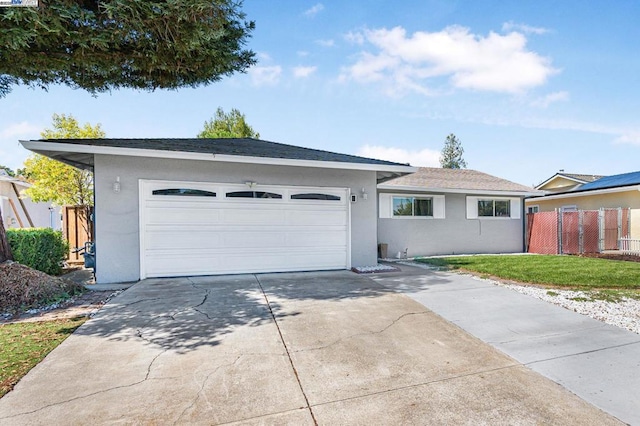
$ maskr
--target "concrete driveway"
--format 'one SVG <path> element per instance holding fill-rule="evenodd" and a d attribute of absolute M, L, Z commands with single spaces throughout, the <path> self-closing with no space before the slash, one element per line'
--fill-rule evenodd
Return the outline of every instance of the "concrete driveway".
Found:
<path fill-rule="evenodd" d="M 588 317 L 469 275 L 455 274 L 401 265 L 402 273 L 380 274 L 373 277 L 378 283 L 414 299 L 441 316 L 535 371 L 553 380 L 577 395 L 628 424 L 640 425 L 640 335 L 596 320 Z"/>
<path fill-rule="evenodd" d="M 571 424 L 594 425 L 620 424 L 617 420 L 438 316 L 417 302 L 363 276 L 344 271 L 317 273 L 277 274 L 144 280 L 118 296 L 53 352 L 0 401 L 0 424 L 22 425 L 51 424 L 266 424 Z"/>

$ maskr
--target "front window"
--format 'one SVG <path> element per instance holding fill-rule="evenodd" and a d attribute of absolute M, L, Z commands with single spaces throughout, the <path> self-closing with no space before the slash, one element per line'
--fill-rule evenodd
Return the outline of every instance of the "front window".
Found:
<path fill-rule="evenodd" d="M 510 217 L 510 200 L 478 200 L 478 217 Z"/>
<path fill-rule="evenodd" d="M 433 216 L 433 202 L 432 198 L 402 197 L 393 197 L 393 217 L 428 217 Z"/>

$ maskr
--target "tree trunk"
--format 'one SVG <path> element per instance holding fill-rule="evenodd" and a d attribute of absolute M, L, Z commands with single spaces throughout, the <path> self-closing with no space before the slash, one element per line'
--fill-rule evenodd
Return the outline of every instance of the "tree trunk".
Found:
<path fill-rule="evenodd" d="M 6 232 L 4 226 L 2 215 L 0 215 L 0 263 L 4 262 L 8 260 L 13 260 L 13 258 L 9 244 L 6 236 Z"/>

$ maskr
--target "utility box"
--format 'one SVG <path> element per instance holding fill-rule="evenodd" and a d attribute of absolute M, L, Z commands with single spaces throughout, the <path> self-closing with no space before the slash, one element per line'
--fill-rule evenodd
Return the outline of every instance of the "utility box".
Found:
<path fill-rule="evenodd" d="M 378 246 L 378 257 L 384 259 L 388 258 L 387 257 L 388 251 L 388 244 L 384 243 L 379 243 Z"/>

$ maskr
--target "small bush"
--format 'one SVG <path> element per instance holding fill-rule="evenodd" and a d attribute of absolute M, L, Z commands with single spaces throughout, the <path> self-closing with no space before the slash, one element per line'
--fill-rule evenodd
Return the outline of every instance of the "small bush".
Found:
<path fill-rule="evenodd" d="M 67 256 L 70 247 L 60 231 L 55 231 L 49 228 L 29 228 L 27 229 L 11 229 L 7 230 L 7 237 L 15 261 L 22 264 L 38 270 L 50 275 L 59 275 L 62 270 L 63 263 Z"/>

